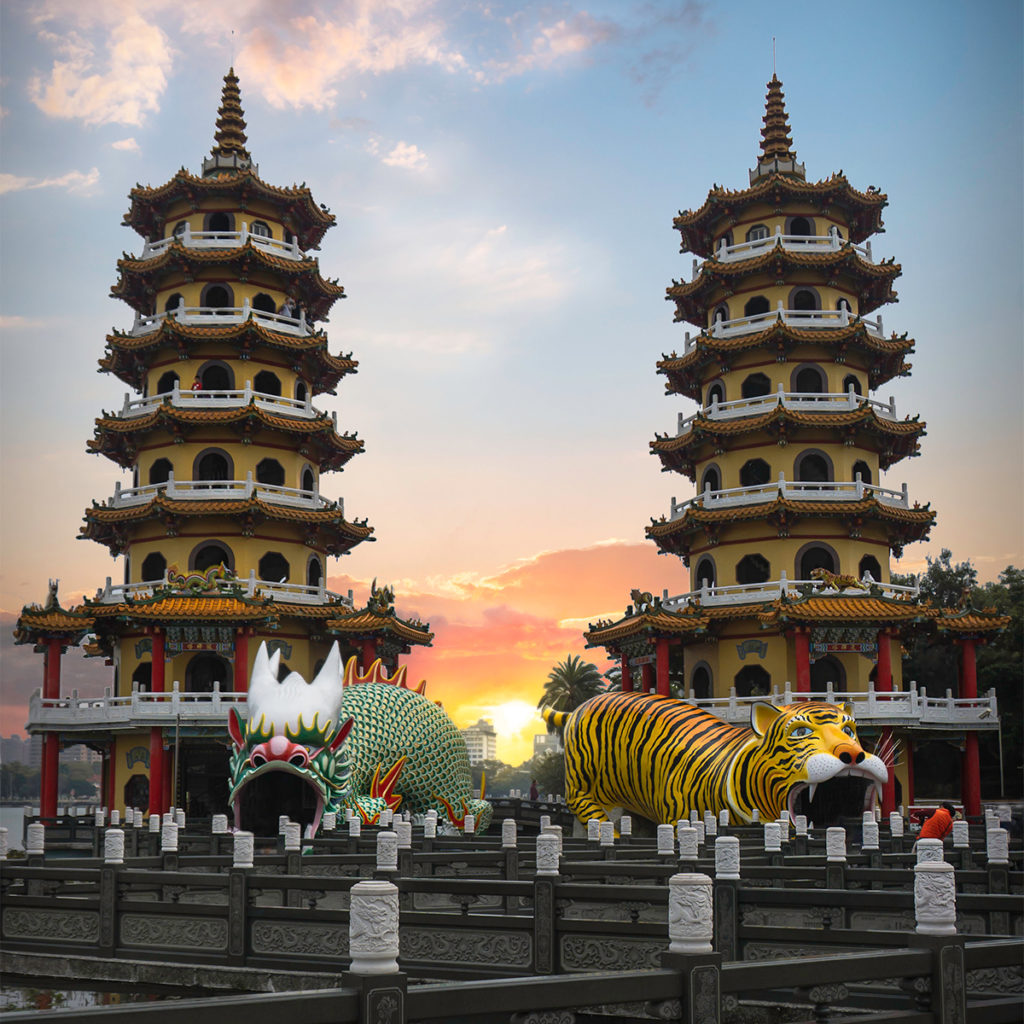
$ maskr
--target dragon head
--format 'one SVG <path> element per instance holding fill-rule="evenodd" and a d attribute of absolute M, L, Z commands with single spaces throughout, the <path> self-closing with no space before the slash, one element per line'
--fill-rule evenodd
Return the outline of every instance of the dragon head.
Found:
<path fill-rule="evenodd" d="M 325 810 L 337 812 L 342 806 L 350 773 L 349 760 L 341 748 L 353 725 L 353 718 L 339 721 L 343 689 L 340 652 L 336 642 L 316 678 L 310 684 L 297 672 L 290 673 L 281 683 L 277 678 L 281 651 L 269 655 L 264 642 L 257 653 L 249 686 L 247 719 L 244 723 L 234 708 L 229 713 L 229 731 L 234 747 L 230 763 L 231 783 L 230 796 L 236 827 L 244 827 L 261 834 L 276 833 L 277 816 L 284 813 L 306 825 L 306 835 L 314 835 Z"/>

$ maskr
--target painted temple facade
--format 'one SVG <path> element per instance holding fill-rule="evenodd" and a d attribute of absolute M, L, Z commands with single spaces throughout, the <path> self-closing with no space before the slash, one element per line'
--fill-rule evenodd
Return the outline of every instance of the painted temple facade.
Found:
<path fill-rule="evenodd" d="M 981 813 L 977 732 L 998 727 L 994 695 L 978 698 L 975 674 L 975 646 L 1006 624 L 1000 617 L 966 607 L 956 612 L 929 607 L 914 587 L 893 584 L 889 562 L 910 543 L 926 539 L 936 517 L 928 502 L 881 477 L 918 453 L 925 423 L 897 411 L 895 399 L 875 392 L 908 373 L 915 341 L 883 330 L 883 307 L 895 300 L 900 265 L 877 257 L 872 246 L 888 197 L 873 187 L 860 192 L 840 173 L 811 183 L 793 147 L 781 84 L 774 75 L 768 87 L 759 158 L 743 190 L 713 186 L 701 207 L 675 217 L 684 252 L 693 254 L 691 277 L 666 289 L 678 322 L 696 325 L 684 335 L 683 350 L 666 355 L 657 364 L 668 394 L 694 400 L 699 408 L 649 445 L 664 470 L 695 484 L 694 497 L 670 500 L 669 512 L 651 520 L 645 534 L 665 554 L 678 556 L 689 571 L 689 591 L 674 597 L 635 591 L 622 619 L 591 624 L 586 641 L 621 662 L 623 686 L 668 695 L 672 689 L 739 724 L 749 722 L 750 698 L 773 695 L 787 702 L 805 695 L 853 700 L 862 734 L 894 765 L 882 810 L 914 804 L 913 763 L 915 745 L 939 737 L 961 747 L 962 800 L 968 814 Z M 949 633 L 961 644 L 962 666 L 959 696 L 948 701 L 929 700 L 902 677 L 902 642 L 921 631 Z"/>
<path fill-rule="evenodd" d="M 350 355 L 332 355 L 322 323 L 345 290 L 322 275 L 314 252 L 336 219 L 304 186 L 276 187 L 263 181 L 249 152 L 238 81 L 232 70 L 225 76 L 213 147 L 198 176 L 182 168 L 164 186 L 133 188 L 124 222 L 141 237 L 141 252 L 121 258 L 112 294 L 132 310 L 132 326 L 109 334 L 99 368 L 130 388 L 120 409 L 99 416 L 87 448 L 132 474 L 131 485 L 86 509 L 80 537 L 104 545 L 123 569 L 80 606 L 63 609 L 53 582 L 45 604 L 24 607 L 14 636 L 43 654 L 43 685 L 30 704 L 29 732 L 43 736 L 41 817 L 56 814 L 58 752 L 65 745 L 83 742 L 104 754 L 103 803 L 112 808 L 140 807 L 156 813 L 177 805 L 197 816 L 228 812 L 228 708 L 243 701 L 258 644 L 281 650 L 281 676 L 293 670 L 312 680 L 334 641 L 366 671 L 378 657 L 392 671 L 412 646 L 432 642 L 428 625 L 396 615 L 391 589 L 373 587 L 365 605 L 325 588 L 328 561 L 374 539 L 372 527 L 320 493 L 323 475 L 338 471 L 363 450 L 363 441 L 316 405 L 359 365 Z M 113 682 L 104 698 L 84 700 L 61 690 L 61 655 L 78 644 L 112 667 Z"/>

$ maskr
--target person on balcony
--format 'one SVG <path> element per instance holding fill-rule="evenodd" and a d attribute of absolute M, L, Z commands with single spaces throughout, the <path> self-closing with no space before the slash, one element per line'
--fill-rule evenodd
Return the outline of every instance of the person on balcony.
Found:
<path fill-rule="evenodd" d="M 942 840 L 951 833 L 956 810 L 950 802 L 943 802 L 933 815 L 925 821 L 919 834 L 919 839 L 938 839 Z"/>
<path fill-rule="evenodd" d="M 295 315 L 294 311 L 295 303 L 293 297 L 289 295 L 286 297 L 279 310 L 280 314 L 287 317 L 292 317 Z"/>
<path fill-rule="evenodd" d="M 194 392 L 197 392 L 203 389 L 202 381 L 199 375 L 196 375 L 190 389 Z"/>

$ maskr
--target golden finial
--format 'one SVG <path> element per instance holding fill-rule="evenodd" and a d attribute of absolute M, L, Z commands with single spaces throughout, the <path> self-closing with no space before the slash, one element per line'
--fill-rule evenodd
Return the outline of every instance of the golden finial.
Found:
<path fill-rule="evenodd" d="M 216 123 L 215 144 L 211 152 L 214 157 L 230 157 L 235 156 L 248 162 L 251 156 L 246 148 L 245 122 L 242 109 L 238 79 L 232 67 L 225 76 L 221 102 Z"/>
<path fill-rule="evenodd" d="M 790 129 L 784 103 L 784 95 L 781 82 L 773 70 L 773 76 L 767 87 L 766 110 L 763 120 L 761 151 L 763 160 L 778 158 L 784 160 L 795 160 L 796 156 L 790 135 Z"/>

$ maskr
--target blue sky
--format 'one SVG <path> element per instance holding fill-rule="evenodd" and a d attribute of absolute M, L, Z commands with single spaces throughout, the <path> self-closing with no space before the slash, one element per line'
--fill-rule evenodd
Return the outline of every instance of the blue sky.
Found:
<path fill-rule="evenodd" d="M 340 219 L 319 253 L 322 270 L 347 286 L 328 326 L 333 350 L 354 351 L 361 368 L 325 406 L 366 439 L 368 450 L 330 484 L 353 516 L 368 516 L 378 535 L 330 572 L 358 588 L 373 576 L 392 581 L 437 623 L 480 625 L 495 608 L 514 608 L 526 585 L 503 591 L 509 573 L 573 551 L 592 552 L 596 564 L 618 545 L 643 547 L 643 525 L 691 490 L 686 481 L 661 474 L 646 445 L 693 403 L 665 396 L 654 361 L 683 342 L 663 289 L 690 270 L 670 223 L 677 210 L 700 206 L 712 182 L 742 188 L 755 161 L 774 38 L 797 153 L 813 180 L 842 169 L 857 188 L 876 185 L 889 194 L 885 233 L 874 240 L 875 254 L 902 264 L 898 304 L 883 309 L 886 327 L 916 337 L 913 376 L 887 385 L 901 415 L 919 413 L 929 423 L 921 457 L 898 465 L 882 480 L 939 509 L 931 543 L 909 547 L 899 569 L 914 570 L 943 545 L 974 561 L 984 579 L 1022 558 L 1021 11 L 1019 3 L 600 3 L 530 4 L 197 2 L 15 2 L 0 9 L 3 74 L 0 169 L 3 490 L 0 607 L 9 612 L 43 596 L 47 576 L 62 576 L 62 592 L 80 596 L 119 572 L 103 549 L 74 541 L 83 507 L 112 493 L 116 468 L 83 452 L 95 415 L 121 405 L 123 385 L 94 371 L 108 329 L 130 323 L 127 308 L 107 297 L 120 253 L 140 250 L 140 239 L 119 223 L 134 183 L 161 184 L 181 165 L 196 171 L 211 145 L 223 73 L 233 61 L 239 75 L 251 149 L 264 180 L 281 185 L 304 180 Z M 560 611 L 521 608 L 552 623 L 563 649 L 584 624 L 624 605 L 583 590 Z M 676 593 L 689 588 L 679 563 L 637 555 L 634 585 Z"/>

